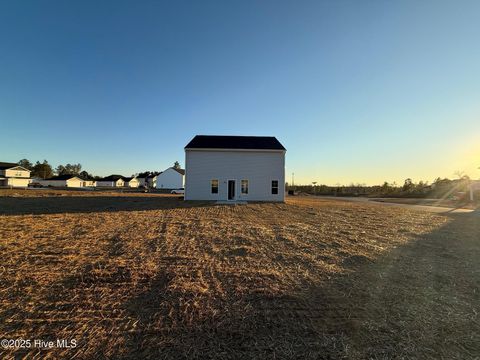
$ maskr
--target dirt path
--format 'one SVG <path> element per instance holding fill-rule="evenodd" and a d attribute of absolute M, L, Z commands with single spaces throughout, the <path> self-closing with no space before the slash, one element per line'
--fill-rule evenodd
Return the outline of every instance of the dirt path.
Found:
<path fill-rule="evenodd" d="M 342 197 L 322 196 L 318 196 L 319 199 L 324 199 L 340 201 L 367 203 L 372 202 L 386 206 L 392 206 L 401 207 L 414 210 L 425 211 L 433 213 L 472 213 L 476 211 L 472 209 L 458 208 L 447 207 L 441 206 L 425 205 L 409 204 L 400 203 L 381 198 L 352 197 Z"/>

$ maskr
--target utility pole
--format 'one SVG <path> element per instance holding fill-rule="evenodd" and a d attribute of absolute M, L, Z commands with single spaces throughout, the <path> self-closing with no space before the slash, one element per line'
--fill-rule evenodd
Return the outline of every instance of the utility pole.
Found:
<path fill-rule="evenodd" d="M 312 182 L 314 190 L 314 194 L 316 197 L 316 186 L 317 182 L 315 181 L 313 182 Z"/>
<path fill-rule="evenodd" d="M 294 191 L 294 174 L 292 171 L 292 187 Z"/>

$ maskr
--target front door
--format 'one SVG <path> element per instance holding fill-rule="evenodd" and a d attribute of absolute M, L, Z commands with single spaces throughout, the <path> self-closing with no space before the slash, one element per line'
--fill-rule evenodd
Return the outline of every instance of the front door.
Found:
<path fill-rule="evenodd" d="M 228 200 L 234 200 L 235 198 L 235 180 L 228 180 Z"/>

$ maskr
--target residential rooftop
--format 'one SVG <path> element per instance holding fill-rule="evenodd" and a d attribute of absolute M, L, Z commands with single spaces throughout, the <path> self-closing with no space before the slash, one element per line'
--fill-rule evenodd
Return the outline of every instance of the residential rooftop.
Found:
<path fill-rule="evenodd" d="M 19 164 L 15 163 L 4 162 L 0 162 L 0 170 L 4 170 L 9 169 L 11 168 L 20 166 L 21 167 Z M 28 170 L 27 168 L 26 170 Z"/>
<path fill-rule="evenodd" d="M 232 136 L 210 135 L 196 135 L 187 145 L 184 149 L 238 149 L 261 150 L 286 150 L 284 146 L 274 137 L 266 136 Z"/>

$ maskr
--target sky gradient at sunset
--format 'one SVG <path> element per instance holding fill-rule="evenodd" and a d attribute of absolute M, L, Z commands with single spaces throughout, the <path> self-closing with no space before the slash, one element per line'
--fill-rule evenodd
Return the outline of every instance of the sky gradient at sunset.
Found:
<path fill-rule="evenodd" d="M 463 171 L 475 178 L 480 178 L 480 23 L 480 2 L 476 1 L 431 1 L 163 1 L 12 1 L 0 2 L 0 128 L 3 136 L 0 145 L 0 161 L 47 160 L 52 164 L 80 162 L 86 170 L 97 175 L 116 173 L 128 175 L 145 170 L 163 170 L 177 160 L 184 164 L 183 146 L 196 134 L 250 135 L 274 135 L 287 147 L 287 180 L 294 171 L 296 183 L 316 182 L 330 184 L 401 182 L 406 178 L 431 181 L 438 176 L 453 178 L 456 171 Z"/>

